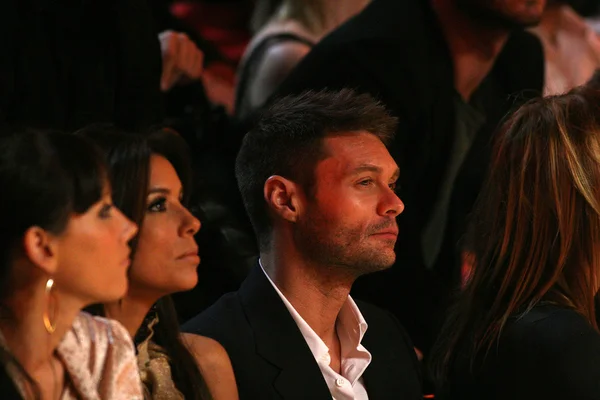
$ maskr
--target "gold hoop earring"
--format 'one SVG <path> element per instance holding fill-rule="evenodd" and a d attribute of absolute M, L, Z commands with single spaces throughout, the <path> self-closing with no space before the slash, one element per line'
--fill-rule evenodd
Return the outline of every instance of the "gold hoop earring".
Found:
<path fill-rule="evenodd" d="M 52 323 L 50 319 L 49 313 L 48 306 L 43 314 L 43 322 L 46 330 L 49 334 L 53 334 L 56 329 L 56 322 Z M 47 280 L 45 290 L 45 295 L 48 300 L 48 304 L 50 304 L 52 300 L 51 296 L 51 292 L 55 281 L 51 278 Z"/>

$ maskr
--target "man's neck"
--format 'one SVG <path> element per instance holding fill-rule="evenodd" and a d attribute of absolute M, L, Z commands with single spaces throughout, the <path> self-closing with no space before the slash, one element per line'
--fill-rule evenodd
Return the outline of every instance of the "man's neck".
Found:
<path fill-rule="evenodd" d="M 354 278 L 336 273 L 333 267 L 310 265 L 305 260 L 291 262 L 289 257 L 276 257 L 273 253 L 267 254 L 261 252 L 261 263 L 265 271 L 297 312 L 330 349 L 335 348 L 335 344 L 338 343 L 335 328 L 337 319 L 341 309 L 347 300 Z"/>
<path fill-rule="evenodd" d="M 468 102 L 473 94 L 489 73 L 508 38 L 509 30 L 491 29 L 478 23 L 457 9 L 453 1 L 445 0 L 432 0 L 433 9 L 436 13 L 450 51 L 453 60 L 454 70 L 454 80 L 455 88 L 464 100 Z"/>

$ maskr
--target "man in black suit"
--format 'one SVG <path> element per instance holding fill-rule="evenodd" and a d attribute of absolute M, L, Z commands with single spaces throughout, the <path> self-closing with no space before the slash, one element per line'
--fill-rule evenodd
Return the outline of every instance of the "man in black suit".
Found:
<path fill-rule="evenodd" d="M 316 45 L 283 83 L 278 97 L 313 89 L 350 87 L 380 99 L 393 115 L 399 118 L 399 127 L 390 151 L 403 173 L 400 179 L 402 198 L 408 209 L 399 219 L 402 229 L 397 244 L 397 261 L 391 269 L 359 279 L 353 289 L 353 295 L 392 311 L 407 329 L 417 347 L 427 353 L 436 334 L 439 317 L 447 301 L 447 293 L 459 280 L 462 249 L 458 246 L 467 216 L 478 193 L 487 168 L 492 134 L 499 120 L 514 106 L 541 93 L 543 84 L 543 52 L 539 41 L 521 28 L 538 23 L 546 0 L 374 0 L 363 12 L 343 25 Z"/>
<path fill-rule="evenodd" d="M 184 325 L 183 331 L 207 336 L 221 342 L 231 358 L 241 399 L 371 399 L 421 399 L 418 362 L 410 340 L 396 319 L 389 313 L 366 303 L 354 302 L 348 293 L 356 277 L 390 267 L 395 259 L 394 247 L 398 232 L 396 218 L 405 207 L 394 191 L 400 171 L 385 146 L 392 138 L 397 121 L 369 95 L 357 95 L 351 90 L 335 91 L 310 92 L 282 99 L 267 110 L 257 125 L 245 138 L 236 162 L 236 173 L 241 194 L 259 241 L 260 260 L 237 292 L 226 295 L 210 308 Z"/>

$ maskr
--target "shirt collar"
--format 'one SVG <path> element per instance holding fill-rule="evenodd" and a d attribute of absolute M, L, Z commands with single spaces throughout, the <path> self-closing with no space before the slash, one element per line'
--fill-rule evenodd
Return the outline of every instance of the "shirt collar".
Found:
<path fill-rule="evenodd" d="M 349 294 L 347 300 L 343 305 L 338 316 L 336 327 L 338 331 L 338 335 L 347 335 L 346 339 L 351 343 L 351 348 L 355 349 L 359 347 L 368 327 L 366 322 L 357 305 Z M 329 353 L 329 349 L 323 341 L 306 322 L 275 284 L 265 270 L 259 258 L 259 264 L 263 272 L 279 296 L 293 318 L 302 334 L 316 360 L 320 361 L 328 357 Z M 340 338 L 344 343 L 347 340 Z"/>

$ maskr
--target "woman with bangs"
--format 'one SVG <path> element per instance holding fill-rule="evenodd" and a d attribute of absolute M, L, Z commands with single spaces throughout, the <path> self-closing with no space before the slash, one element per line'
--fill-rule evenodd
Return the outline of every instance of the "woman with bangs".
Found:
<path fill-rule="evenodd" d="M 159 130 L 147 137 L 121 132 L 108 126 L 97 125 L 81 130 L 79 134 L 90 138 L 104 150 L 108 161 L 115 203 L 125 214 L 140 226 L 139 234 L 132 243 L 132 262 L 129 272 L 130 284 L 128 292 L 119 302 L 105 303 L 97 312 L 120 321 L 135 339 L 139 367 L 146 399 L 234 400 L 238 398 L 235 380 L 229 358 L 222 346 L 212 339 L 180 334 L 178 318 L 169 294 L 192 289 L 197 283 L 197 269 L 200 259 L 194 237 L 200 228 L 200 221 L 186 208 L 191 180 L 191 163 L 186 142 L 175 133 Z"/>
<path fill-rule="evenodd" d="M 432 368 L 438 388 L 437 399 L 528 399 L 600 399 L 600 335 L 595 316 L 595 298 L 600 286 L 600 92 L 590 87 L 579 87 L 564 95 L 535 100 L 523 106 L 506 121 L 497 138 L 487 181 L 473 214 L 467 245 L 474 261 L 473 269 L 449 316 L 433 353 Z"/>
<path fill-rule="evenodd" d="M 142 394 L 132 344 L 126 330 L 119 323 L 80 312 L 83 308 L 93 303 L 114 301 L 123 296 L 128 286 L 127 271 L 130 261 L 128 243 L 138 228 L 113 206 L 103 157 L 90 141 L 63 133 L 28 131 L 15 133 L 0 139 L 0 208 L 4 211 L 0 217 L 0 359 L 4 370 L 3 385 L 9 377 L 13 387 L 11 394 L 3 392 L 2 399 L 7 396 L 26 399 L 142 399 Z"/>

